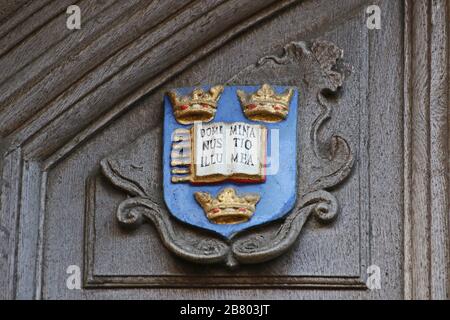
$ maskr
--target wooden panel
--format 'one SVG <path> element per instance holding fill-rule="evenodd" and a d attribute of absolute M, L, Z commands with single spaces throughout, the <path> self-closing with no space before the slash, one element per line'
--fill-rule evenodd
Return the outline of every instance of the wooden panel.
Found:
<path fill-rule="evenodd" d="M 449 259 L 448 246 L 449 231 L 448 226 L 448 192 L 449 188 L 448 165 L 449 154 L 448 141 L 448 104 L 449 69 L 448 30 L 449 5 L 448 1 L 419 1 L 406 3 L 405 46 L 405 176 L 405 292 L 406 298 L 419 299 L 448 299 L 448 263 Z"/>
<path fill-rule="evenodd" d="M 162 2 L 154 9 L 158 1 L 128 1 L 80 2 L 86 13 L 85 28 L 74 34 L 65 30 L 65 2 L 41 0 L 18 11 L 20 4 L 11 4 L 10 19 L 2 20 L 0 62 L 8 76 L 0 82 L 1 151 L 0 270 L 1 297 L 12 298 L 222 298 L 445 298 L 448 294 L 448 63 L 448 0 L 378 1 L 383 13 L 382 30 L 368 31 L 365 26 L 365 8 L 372 2 L 362 0 L 330 1 L 212 1 L 206 6 L 197 1 Z M 202 268 L 179 260 L 168 253 L 150 225 L 131 234 L 117 228 L 113 210 L 125 196 L 99 175 L 99 161 L 140 137 L 159 136 L 162 116 L 161 98 L 168 87 L 232 81 L 260 82 L 246 73 L 262 56 L 282 54 L 282 47 L 291 42 L 318 38 L 330 40 L 345 50 L 345 63 L 353 69 L 333 110 L 333 118 L 322 133 L 325 137 L 335 132 L 347 137 L 357 154 L 356 168 L 348 181 L 334 192 L 342 206 L 342 213 L 334 225 L 321 227 L 310 220 L 292 253 L 266 265 L 232 270 L 214 267 Z M 80 265 L 85 273 L 85 289 L 70 291 L 65 286 L 67 265 Z M 370 291 L 365 288 L 366 266 L 377 264 L 382 269 L 382 290 Z M 308 88 L 307 76 L 283 72 L 277 74 L 280 81 Z M 303 116 L 315 107 L 305 96 Z M 226 288 L 252 286 L 252 291 Z M 166 289 L 180 286 L 196 289 Z M 255 281 L 256 274 L 262 280 L 259 286 Z"/>
<path fill-rule="evenodd" d="M 9 18 L 14 15 L 21 9 L 23 9 L 23 6 L 28 2 L 30 2 L 27 0 L 7 0 L 3 1 L 2 6 L 0 9 L 0 23 L 2 23 Z"/>
<path fill-rule="evenodd" d="M 370 117 L 368 109 L 384 108 L 379 103 L 366 101 L 369 82 L 369 56 L 361 57 L 361 51 L 370 54 L 368 33 L 359 31 L 357 26 L 364 22 L 364 10 L 353 10 L 320 31 L 311 30 L 303 37 L 298 34 L 298 28 L 309 23 L 300 17 L 312 16 L 307 11 L 318 9 L 307 5 L 293 8 L 239 38 L 186 71 L 156 92 L 135 103 L 132 110 L 71 155 L 52 166 L 48 176 L 44 257 L 48 263 L 43 270 L 43 296 L 64 295 L 66 291 L 64 280 L 66 273 L 47 272 L 64 263 L 64 256 L 83 264 L 84 259 L 89 258 L 86 268 L 86 286 L 100 288 L 121 286 L 196 287 L 243 286 L 264 287 L 322 287 L 326 288 L 345 287 L 358 290 L 365 288 L 365 270 L 370 263 L 369 224 L 372 210 L 386 218 L 393 227 L 383 240 L 389 243 L 400 242 L 400 198 L 395 196 L 384 205 L 370 199 L 370 189 L 380 190 L 386 178 L 372 178 L 376 183 L 369 186 L 369 153 L 366 144 L 369 128 L 375 128 L 381 138 L 389 133 L 381 128 L 382 120 Z M 231 79 L 238 82 L 267 81 L 268 79 L 245 78 L 246 70 L 266 54 L 278 54 L 276 48 L 281 48 L 291 41 L 307 39 L 309 34 L 336 42 L 346 53 L 346 62 L 354 67 L 339 102 L 335 108 L 334 117 L 324 135 L 336 131 L 349 138 L 360 158 L 355 173 L 342 189 L 336 190 L 339 201 L 343 204 L 342 215 L 332 227 L 326 229 L 310 223 L 292 252 L 280 259 L 262 266 L 244 267 L 234 272 L 218 267 L 199 268 L 174 257 L 163 247 L 155 231 L 150 227 L 128 234 L 119 229 L 114 219 L 114 209 L 124 197 L 98 175 L 98 163 L 101 158 L 142 135 L 148 130 L 153 130 L 145 139 L 160 139 L 161 111 L 161 98 L 165 88 L 203 82 L 220 83 Z M 401 144 L 401 83 L 399 75 L 392 87 L 392 112 L 386 120 L 393 122 L 388 132 L 396 135 L 396 141 L 387 146 L 386 140 L 376 141 L 372 156 L 378 159 L 378 149 L 384 149 L 391 166 L 390 173 L 399 177 L 402 173 L 402 157 L 391 157 Z M 384 253 L 376 263 L 389 270 L 392 282 L 401 281 L 400 269 L 401 255 L 391 243 L 383 248 L 390 251 L 394 265 Z M 287 84 L 297 84 L 303 92 L 307 92 L 307 78 L 299 73 L 301 68 L 290 73 L 285 72 L 278 75 Z M 318 111 L 312 95 L 303 97 L 300 125 Z M 401 30 L 392 36 L 392 43 L 398 43 L 396 60 L 391 63 L 401 69 Z M 397 183 L 392 183 L 392 193 L 401 194 L 401 179 L 396 179 Z M 393 5 L 391 9 L 399 24 L 400 7 Z M 374 228 L 387 228 L 387 223 L 376 220 Z M 393 297 L 401 295 L 401 291 L 390 288 L 388 294 Z M 62 238 L 69 239 L 63 248 L 60 244 Z M 376 73 L 372 81 L 382 81 Z M 285 23 L 298 19 L 297 25 Z M 81 243 L 85 243 L 87 252 L 83 252 Z M 88 201 L 85 213 L 84 194 Z M 300 170 L 308 170 L 306 162 Z M 381 212 L 385 206 L 389 207 L 388 212 Z M 250 47 L 252 52 L 243 57 Z M 283 31 L 284 37 L 276 36 Z M 242 57 L 238 62 L 234 57 Z"/>

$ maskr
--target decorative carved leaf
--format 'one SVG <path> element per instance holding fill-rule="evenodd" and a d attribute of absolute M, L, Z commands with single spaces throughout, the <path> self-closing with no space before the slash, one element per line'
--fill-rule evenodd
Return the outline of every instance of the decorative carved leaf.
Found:
<path fill-rule="evenodd" d="M 149 198 L 158 203 L 162 203 L 162 183 L 161 142 L 161 130 L 156 128 L 138 139 L 116 153 L 106 158 L 101 161 L 101 168 L 106 177 L 116 186 L 122 189 L 131 195 L 136 196 Z"/>

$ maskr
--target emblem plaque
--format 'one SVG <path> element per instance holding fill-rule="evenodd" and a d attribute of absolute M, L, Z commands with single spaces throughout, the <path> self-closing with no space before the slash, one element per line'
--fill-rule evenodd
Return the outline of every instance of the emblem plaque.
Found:
<path fill-rule="evenodd" d="M 136 227 L 145 221 L 153 222 L 165 246 L 177 256 L 195 263 L 223 263 L 230 267 L 264 262 L 278 257 L 291 248 L 309 217 L 314 216 L 320 223 L 332 222 L 338 213 L 338 201 L 329 191 L 350 175 L 355 159 L 349 145 L 343 137 L 333 134 L 329 140 L 322 140 L 320 130 L 331 117 L 333 101 L 338 99 L 338 90 L 343 86 L 344 74 L 337 64 L 344 54 L 337 46 L 324 40 L 311 43 L 295 42 L 286 45 L 284 55 L 264 57 L 225 84 L 169 89 L 164 97 L 164 122 L 161 130 L 152 131 L 118 153 L 101 160 L 102 173 L 115 185 L 131 195 L 117 207 L 117 219 L 123 227 Z M 302 85 L 280 85 L 268 82 L 279 68 L 294 78 L 304 73 L 306 79 Z M 310 104 L 317 105 L 317 114 L 301 116 L 304 95 Z M 239 85 L 239 80 L 247 76 L 265 81 L 256 85 Z M 305 173 L 300 168 L 307 168 Z"/>

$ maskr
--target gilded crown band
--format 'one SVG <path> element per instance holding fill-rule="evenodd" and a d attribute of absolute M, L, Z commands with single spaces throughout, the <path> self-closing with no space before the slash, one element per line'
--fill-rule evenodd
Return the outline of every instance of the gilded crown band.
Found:
<path fill-rule="evenodd" d="M 259 90 L 252 94 L 248 94 L 241 90 L 236 91 L 240 100 L 243 111 L 247 118 L 254 121 L 268 122 L 271 123 L 283 121 L 288 116 L 290 102 L 294 92 L 293 89 L 289 89 L 282 94 L 277 94 L 271 86 L 265 83 Z"/>
<path fill-rule="evenodd" d="M 239 196 L 233 188 L 226 188 L 219 193 L 215 199 L 211 194 L 204 192 L 197 192 L 194 194 L 195 198 L 204 210 L 209 220 L 210 220 L 218 224 L 235 224 L 244 222 L 249 220 L 254 213 L 256 208 L 256 204 L 260 201 L 260 196 L 256 194 L 247 194 Z"/>
<path fill-rule="evenodd" d="M 224 86 L 214 86 L 209 91 L 205 91 L 202 89 L 195 89 L 191 94 L 191 95 L 179 97 L 175 91 L 169 91 L 168 94 L 172 104 L 176 120 L 181 124 L 191 124 L 197 121 L 208 122 L 214 118 L 217 108 L 217 104 L 224 89 Z"/>
<path fill-rule="evenodd" d="M 247 93 L 241 90 L 236 90 L 245 116 L 250 120 L 271 123 L 283 121 L 288 116 L 290 103 L 294 93 L 294 89 L 289 89 L 281 94 L 277 94 L 273 88 L 268 84 L 263 84 L 260 89 L 253 93 Z M 202 89 L 194 89 L 191 94 L 186 96 L 180 96 L 174 91 L 169 91 L 168 94 L 172 104 L 175 118 L 180 124 L 187 125 L 198 121 L 203 122 L 208 122 L 214 119 L 216 113 L 219 100 L 225 87 L 220 85 L 211 87 L 209 91 L 205 91 Z"/>

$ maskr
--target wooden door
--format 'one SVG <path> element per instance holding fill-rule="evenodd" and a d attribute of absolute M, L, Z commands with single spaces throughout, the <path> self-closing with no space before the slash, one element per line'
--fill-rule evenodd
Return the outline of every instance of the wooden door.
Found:
<path fill-rule="evenodd" d="M 121 298 L 152 299 L 253 299 L 365 299 L 446 298 L 448 294 L 448 78 L 449 66 L 448 35 L 449 3 L 445 0 L 376 0 L 321 0 L 299 1 L 288 0 L 126 1 L 77 1 L 81 16 L 81 29 L 68 29 L 66 9 L 75 2 L 62 0 L 4 1 L 0 10 L 0 135 L 1 139 L 0 256 L 0 297 L 11 299 L 98 299 Z M 105 177 L 99 165 L 103 159 L 125 153 L 133 155 L 140 140 L 150 144 L 149 157 L 154 157 L 153 167 L 142 169 L 138 160 L 119 164 L 132 167 L 142 177 L 151 177 L 152 197 L 161 199 L 161 159 L 163 95 L 168 88 L 209 84 L 259 84 L 263 81 L 299 87 L 299 139 L 307 139 L 306 119 L 317 117 L 321 111 L 318 101 L 307 93 L 324 79 L 337 82 L 335 91 L 328 98 L 332 104 L 331 117 L 317 134 L 324 140 L 344 136 L 355 158 L 347 179 L 330 190 L 340 204 L 337 220 L 325 226 L 310 218 L 291 250 L 273 261 L 230 269 L 220 265 L 202 266 L 180 259 L 165 248 L 156 229 L 150 224 L 133 231 L 122 230 L 115 219 L 116 207 L 129 196 Z M 307 157 L 299 157 L 299 186 L 307 182 L 303 172 L 322 172 L 333 176 L 332 168 L 313 168 Z M 374 4 L 380 11 L 380 28 L 369 28 L 367 19 L 377 12 L 367 9 Z M 67 280 L 80 272 L 81 288 L 70 287 Z M 270 59 L 270 68 L 260 67 Z"/>

